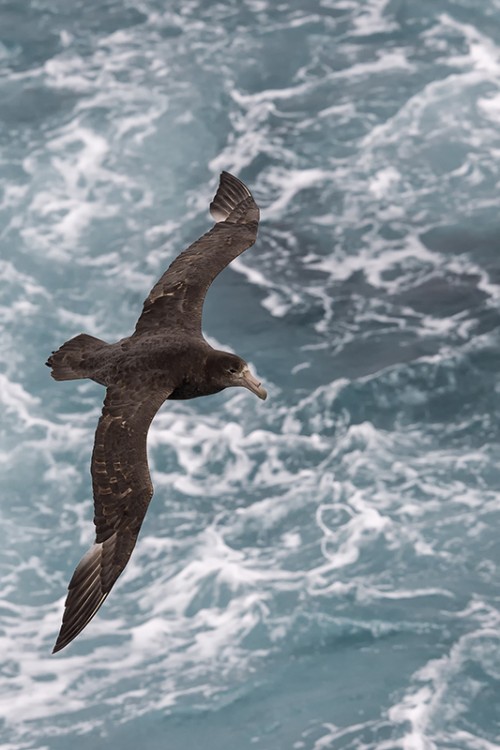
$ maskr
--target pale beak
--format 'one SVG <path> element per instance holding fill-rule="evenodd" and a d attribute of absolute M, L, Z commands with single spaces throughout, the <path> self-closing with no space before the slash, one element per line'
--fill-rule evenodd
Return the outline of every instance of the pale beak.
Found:
<path fill-rule="evenodd" d="M 261 386 L 261 382 L 252 374 L 248 368 L 242 370 L 240 375 L 241 381 L 240 385 L 248 389 L 257 395 L 260 399 L 265 400 L 267 397 L 267 391 Z"/>

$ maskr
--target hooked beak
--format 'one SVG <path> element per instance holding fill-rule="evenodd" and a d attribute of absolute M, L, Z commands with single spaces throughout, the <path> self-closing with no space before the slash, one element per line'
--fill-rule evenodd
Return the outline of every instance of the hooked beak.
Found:
<path fill-rule="evenodd" d="M 240 385 L 248 389 L 257 395 L 260 399 L 265 400 L 267 397 L 267 391 L 261 386 L 261 382 L 252 374 L 248 368 L 245 368 L 240 375 L 241 381 Z"/>

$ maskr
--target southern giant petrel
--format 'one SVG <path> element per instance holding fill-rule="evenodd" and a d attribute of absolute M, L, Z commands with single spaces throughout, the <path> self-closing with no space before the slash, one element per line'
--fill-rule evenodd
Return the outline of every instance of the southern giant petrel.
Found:
<path fill-rule="evenodd" d="M 46 364 L 52 368 L 52 377 L 57 380 L 88 378 L 107 387 L 104 406 L 96 431 L 91 466 L 95 513 L 96 541 L 79 563 L 70 582 L 62 624 L 53 652 L 57 652 L 66 646 L 82 631 L 99 609 L 127 564 L 136 543 L 140 528 L 153 493 L 147 458 L 147 433 L 153 418 L 166 399 L 188 399 L 212 394 L 232 386 L 243 386 L 264 400 L 268 394 L 250 371 L 246 362 L 238 356 L 211 348 L 202 335 L 202 308 L 208 288 L 217 275 L 235 258 L 255 243 L 258 228 L 259 210 L 248 188 L 238 179 L 226 172 L 222 172 L 218 189 L 209 209 L 216 222 L 213 228 L 180 254 L 173 262 L 150 292 L 132 335 L 112 345 L 83 333 L 70 340 L 50 356 Z"/>

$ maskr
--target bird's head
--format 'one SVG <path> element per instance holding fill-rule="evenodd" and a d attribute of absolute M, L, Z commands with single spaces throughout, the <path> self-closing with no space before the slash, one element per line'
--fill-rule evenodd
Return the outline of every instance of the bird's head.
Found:
<path fill-rule="evenodd" d="M 212 382 L 219 385 L 221 389 L 229 387 L 244 387 L 251 391 L 261 399 L 265 400 L 267 397 L 267 391 L 262 387 L 261 383 L 250 371 L 248 364 L 241 358 L 236 355 L 230 353 L 219 351 L 214 351 L 207 362 L 207 368 L 208 374 Z"/>

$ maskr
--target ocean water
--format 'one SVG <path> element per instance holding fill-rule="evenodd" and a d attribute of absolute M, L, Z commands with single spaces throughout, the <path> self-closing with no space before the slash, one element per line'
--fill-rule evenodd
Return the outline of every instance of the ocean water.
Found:
<path fill-rule="evenodd" d="M 141 0 L 0 0 L 0 746 L 3 750 L 180 749 L 233 750 L 492 750 L 500 747 L 500 218 L 500 0 L 318 0 L 275 2 L 271 0 Z M 270 392 L 265 404 L 239 390 L 200 400 L 165 404 L 152 426 L 148 448 L 155 492 L 133 559 L 98 615 L 71 647 L 52 657 L 69 576 L 93 538 L 89 461 L 103 390 L 91 382 L 54 383 L 43 363 L 51 350 L 82 330 L 111 341 L 131 332 L 148 290 L 177 253 L 211 226 L 207 208 L 223 168 L 246 180 L 263 210 L 258 243 L 216 280 L 206 301 L 204 325 L 211 342 L 247 358 Z"/>

